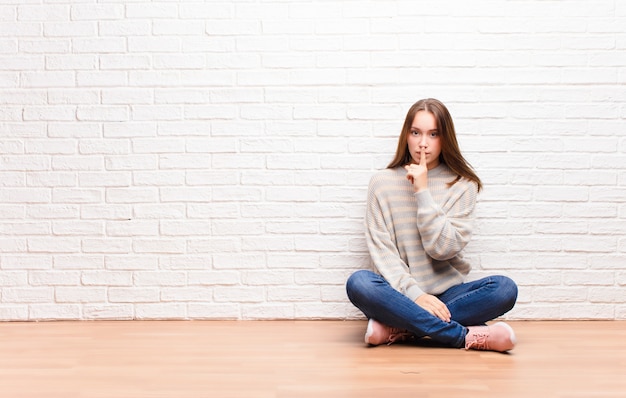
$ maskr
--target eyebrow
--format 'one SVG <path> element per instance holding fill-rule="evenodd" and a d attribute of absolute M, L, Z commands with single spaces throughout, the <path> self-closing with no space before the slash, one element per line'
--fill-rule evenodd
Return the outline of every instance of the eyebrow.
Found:
<path fill-rule="evenodd" d="M 412 126 L 411 125 L 411 130 L 413 130 L 422 131 L 419 128 Z M 439 130 L 436 128 L 434 129 L 427 130 L 427 132 L 435 132 Z"/>

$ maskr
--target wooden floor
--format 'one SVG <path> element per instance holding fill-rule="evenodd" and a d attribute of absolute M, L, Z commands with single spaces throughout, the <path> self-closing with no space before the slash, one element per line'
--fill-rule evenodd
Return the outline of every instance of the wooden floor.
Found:
<path fill-rule="evenodd" d="M 626 322 L 614 321 L 555 322 L 511 322 L 518 337 L 518 346 L 509 354 L 461 350 L 423 345 L 398 344 L 368 348 L 362 342 L 366 321 L 100 321 L 88 322 L 0 323 L 0 396 L 9 398 L 26 397 L 284 397 L 412 397 L 622 397 L 626 397 Z"/>

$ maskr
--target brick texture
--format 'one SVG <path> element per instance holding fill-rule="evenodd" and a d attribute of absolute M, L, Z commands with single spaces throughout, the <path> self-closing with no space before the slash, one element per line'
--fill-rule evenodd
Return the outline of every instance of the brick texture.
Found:
<path fill-rule="evenodd" d="M 367 0 L 106 1 L 95 4 L 67 0 L 7 1 L 0 3 L 0 320 L 105 319 L 265 319 L 358 318 L 362 316 L 345 298 L 344 281 L 353 270 L 369 267 L 362 224 L 368 178 L 390 161 L 406 110 L 417 99 L 435 96 L 450 107 L 465 155 L 484 181 L 474 239 L 466 251 L 474 266 L 471 279 L 496 272 L 512 276 L 520 286 L 519 300 L 509 319 L 626 319 L 626 81 L 626 1 L 462 0 L 442 2 Z"/>

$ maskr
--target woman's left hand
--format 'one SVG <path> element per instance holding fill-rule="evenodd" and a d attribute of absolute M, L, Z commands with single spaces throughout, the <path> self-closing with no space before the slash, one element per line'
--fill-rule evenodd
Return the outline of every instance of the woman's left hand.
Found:
<path fill-rule="evenodd" d="M 449 323 L 451 320 L 451 314 L 449 310 L 446 305 L 442 302 L 435 296 L 428 294 L 423 294 L 415 300 L 415 303 L 427 311 L 431 314 L 444 321 Z"/>

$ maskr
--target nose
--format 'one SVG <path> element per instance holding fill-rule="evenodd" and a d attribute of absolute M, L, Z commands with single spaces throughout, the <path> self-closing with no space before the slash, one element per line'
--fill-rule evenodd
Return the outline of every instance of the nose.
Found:
<path fill-rule="evenodd" d="M 428 147 L 428 139 L 427 134 L 422 134 L 419 141 L 419 146 L 420 148 L 424 148 Z"/>

